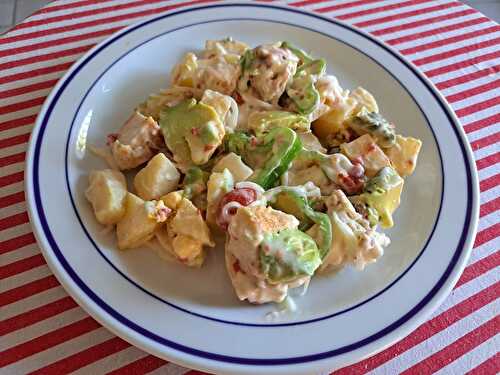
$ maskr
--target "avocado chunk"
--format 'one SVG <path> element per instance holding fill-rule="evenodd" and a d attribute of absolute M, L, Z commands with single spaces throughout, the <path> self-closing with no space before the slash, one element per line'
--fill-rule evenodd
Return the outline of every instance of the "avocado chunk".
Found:
<path fill-rule="evenodd" d="M 201 165 L 206 163 L 217 148 L 222 142 L 225 132 L 223 124 L 214 108 L 208 105 L 201 103 L 197 103 L 196 99 L 189 99 L 183 101 L 176 106 L 164 108 L 160 114 L 160 126 L 164 136 L 166 145 L 172 153 L 177 162 L 184 165 Z"/>

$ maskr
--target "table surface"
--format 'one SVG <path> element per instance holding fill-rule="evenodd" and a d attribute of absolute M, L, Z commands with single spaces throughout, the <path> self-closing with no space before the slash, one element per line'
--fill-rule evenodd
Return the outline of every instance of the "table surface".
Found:
<path fill-rule="evenodd" d="M 165 374 L 200 374 L 149 355 L 115 336 L 87 315 L 67 294 L 50 271 L 34 239 L 28 219 L 23 188 L 24 159 L 28 140 L 37 114 L 54 84 L 82 54 L 115 31 L 154 13 L 185 5 L 187 1 L 134 0 L 57 0 L 40 10 L 0 38 L 0 374 L 65 373 L 97 374 L 111 372 L 130 374 L 155 372 Z M 460 120 L 474 151 L 480 181 L 481 203 L 478 232 L 470 261 L 453 292 L 427 322 L 407 337 L 380 353 L 349 367 L 339 370 L 334 374 L 393 374 L 397 373 L 422 374 L 438 372 L 449 374 L 494 374 L 500 372 L 500 320 L 499 316 L 500 212 L 500 25 L 462 3 L 452 0 L 307 0 L 287 1 L 289 5 L 316 11 L 324 15 L 340 19 L 365 30 L 396 49 L 429 77 L 450 103 Z"/>

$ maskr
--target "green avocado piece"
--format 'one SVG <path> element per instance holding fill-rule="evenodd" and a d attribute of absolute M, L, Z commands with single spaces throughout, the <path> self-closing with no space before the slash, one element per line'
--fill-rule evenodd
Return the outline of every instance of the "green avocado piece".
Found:
<path fill-rule="evenodd" d="M 283 127 L 289 128 L 298 132 L 307 132 L 310 128 L 310 121 L 305 117 L 291 112 L 283 111 L 267 111 L 263 112 L 255 112 L 251 113 L 248 119 L 248 128 L 254 131 L 257 136 L 259 136 L 270 131 L 272 128 Z"/>
<path fill-rule="evenodd" d="M 308 235 L 297 229 L 286 229 L 279 232 L 265 235 L 263 240 L 259 246 L 259 254 L 261 270 L 270 283 L 275 283 L 290 282 L 305 276 L 312 276 L 317 268 L 321 265 L 321 260 L 318 248 L 314 240 Z"/>
<path fill-rule="evenodd" d="M 221 143 L 223 135 L 223 126 L 216 111 L 211 106 L 201 103 L 197 103 L 196 99 L 189 99 L 183 101 L 176 106 L 163 108 L 160 114 L 160 125 L 167 146 L 174 156 L 175 160 L 180 163 L 193 164 L 200 165 L 206 163 L 217 146 Z"/>

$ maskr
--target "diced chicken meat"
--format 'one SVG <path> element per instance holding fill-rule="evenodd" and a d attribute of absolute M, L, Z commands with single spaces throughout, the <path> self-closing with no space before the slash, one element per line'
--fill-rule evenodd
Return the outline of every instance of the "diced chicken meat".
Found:
<path fill-rule="evenodd" d="M 150 160 L 155 154 L 164 144 L 163 138 L 159 126 L 153 118 L 144 116 L 136 111 L 125 123 L 121 128 L 116 136 L 116 140 L 111 145 L 111 150 L 114 158 L 120 170 L 125 170 L 134 168 Z"/>

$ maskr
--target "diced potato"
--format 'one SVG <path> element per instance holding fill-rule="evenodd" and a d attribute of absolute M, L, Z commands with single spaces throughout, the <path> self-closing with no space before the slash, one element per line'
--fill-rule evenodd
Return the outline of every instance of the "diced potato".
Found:
<path fill-rule="evenodd" d="M 167 207 L 173 210 L 176 210 L 183 198 L 183 190 L 178 190 L 180 191 L 171 192 L 166 195 L 161 197 L 160 199 L 164 202 Z"/>
<path fill-rule="evenodd" d="M 146 166 L 137 173 L 134 179 L 134 186 L 138 195 L 145 200 L 157 199 L 166 194 L 176 189 L 180 179 L 180 174 L 172 162 L 162 153 L 159 153 L 149 161 Z"/>
<path fill-rule="evenodd" d="M 176 233 L 177 235 L 181 234 L 195 238 L 205 245 L 214 246 L 214 243 L 211 238 L 209 229 L 202 217 L 198 209 L 194 206 L 192 202 L 185 198 L 183 198 L 177 207 L 176 213 L 172 220 L 168 223 L 169 229 Z"/>
<path fill-rule="evenodd" d="M 89 200 L 93 207 L 95 215 L 99 223 L 106 225 L 115 224 L 122 218 L 125 213 L 125 198 L 127 191 L 126 181 L 124 175 L 119 171 L 108 169 L 103 170 L 92 171 L 89 176 L 89 186 L 85 193 L 87 199 Z"/>
<path fill-rule="evenodd" d="M 172 247 L 175 254 L 180 261 L 190 266 L 201 266 L 204 260 L 205 256 L 203 249 L 203 243 L 200 241 L 189 236 L 182 235 L 178 235 L 173 238 L 172 243 Z"/>
<path fill-rule="evenodd" d="M 400 176 L 404 177 L 412 174 L 416 166 L 418 155 L 422 145 L 420 140 L 410 137 L 404 137 L 400 135 L 396 135 L 396 144 L 385 150 L 394 167 Z"/>
<path fill-rule="evenodd" d="M 375 99 L 372 94 L 363 88 L 362 87 L 358 87 L 349 94 L 349 97 L 355 100 L 357 104 L 356 107 L 356 112 L 360 111 L 363 106 L 370 112 L 379 112 L 378 106 Z"/>
<path fill-rule="evenodd" d="M 338 134 L 346 130 L 345 120 L 349 118 L 356 107 L 357 103 L 354 99 L 348 98 L 335 106 L 328 112 L 317 119 L 312 124 L 313 133 L 323 142 L 327 143 Z"/>
<path fill-rule="evenodd" d="M 146 202 L 132 193 L 127 193 L 125 201 L 125 216 L 117 223 L 117 236 L 119 249 L 123 250 L 140 246 L 151 238 L 160 224 L 154 219 L 153 215 L 155 208 L 155 202 Z"/>
<path fill-rule="evenodd" d="M 366 134 L 351 142 L 340 145 L 341 152 L 349 158 L 353 162 L 360 162 L 364 167 L 366 176 L 371 177 L 373 176 L 384 167 L 391 165 L 389 158 L 384 153 L 380 147 L 378 146 L 370 135 Z"/>
<path fill-rule="evenodd" d="M 225 194 L 230 191 L 234 188 L 234 180 L 231 174 L 228 169 L 224 169 L 221 173 L 215 172 L 211 174 L 207 184 L 207 216 L 206 214 L 207 221 L 210 225 L 215 226 L 216 222 L 216 217 L 217 211 L 220 201 Z"/>
<path fill-rule="evenodd" d="M 212 172 L 223 172 L 224 169 L 228 169 L 232 175 L 235 182 L 240 182 L 245 180 L 253 174 L 253 170 L 244 163 L 239 155 L 231 152 L 219 160 L 215 165 Z"/>

